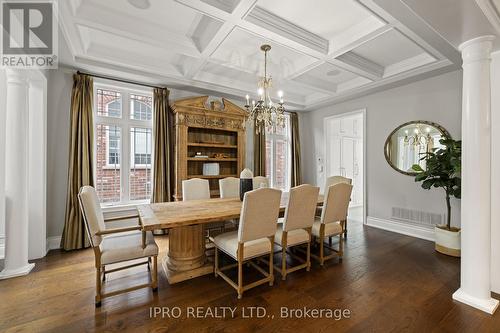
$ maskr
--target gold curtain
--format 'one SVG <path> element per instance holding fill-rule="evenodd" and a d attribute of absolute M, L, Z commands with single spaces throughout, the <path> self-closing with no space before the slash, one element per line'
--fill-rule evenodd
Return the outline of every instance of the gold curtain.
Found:
<path fill-rule="evenodd" d="M 254 172 L 253 170 L 254 176 L 266 176 L 266 145 L 265 126 L 261 126 L 259 134 L 256 130 L 258 125 L 254 120 Z"/>
<path fill-rule="evenodd" d="M 300 146 L 299 125 L 298 114 L 295 112 L 291 112 L 290 115 L 291 137 L 291 187 L 297 186 L 302 184 L 301 169 L 301 153 Z"/>
<path fill-rule="evenodd" d="M 73 79 L 74 81 L 72 91 L 70 113 L 70 141 L 69 160 L 67 193 L 65 219 L 65 223 L 60 246 L 66 250 L 80 249 L 89 246 L 85 231 L 84 223 L 80 210 L 77 196 L 80 188 L 85 185 L 93 186 L 93 115 L 92 111 L 93 105 L 93 80 L 90 76 L 79 74 L 74 74 Z"/>
<path fill-rule="evenodd" d="M 155 203 L 160 202 L 169 202 L 172 198 L 174 180 L 173 179 L 174 174 L 173 152 L 174 142 L 172 134 L 174 130 L 173 125 L 173 114 L 168 104 L 169 92 L 167 88 L 154 88 L 154 109 L 153 124 L 154 146 L 154 155 L 153 190 L 151 201 Z"/>

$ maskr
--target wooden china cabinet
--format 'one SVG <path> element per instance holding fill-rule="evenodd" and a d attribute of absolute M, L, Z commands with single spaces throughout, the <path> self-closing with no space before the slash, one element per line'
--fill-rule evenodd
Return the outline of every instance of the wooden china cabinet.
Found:
<path fill-rule="evenodd" d="M 175 101 L 172 106 L 175 118 L 176 143 L 175 148 L 175 157 L 176 181 L 174 199 L 177 201 L 182 200 L 182 180 L 194 178 L 209 179 L 211 197 L 219 197 L 219 179 L 227 177 L 238 177 L 245 164 L 245 144 L 246 136 L 245 131 L 246 111 L 233 103 L 224 98 L 220 101 L 209 101 L 207 96 L 200 96 Z M 219 171 L 218 175 L 203 175 L 204 163 L 218 163 Z"/>

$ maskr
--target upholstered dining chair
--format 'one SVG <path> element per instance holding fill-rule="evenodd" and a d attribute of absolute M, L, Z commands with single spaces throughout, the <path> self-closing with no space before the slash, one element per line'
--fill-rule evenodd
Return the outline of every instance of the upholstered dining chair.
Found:
<path fill-rule="evenodd" d="M 349 184 L 352 185 L 352 179 L 346 177 L 340 176 L 331 176 L 326 179 L 325 186 L 325 191 L 329 186 L 341 183 Z"/>
<path fill-rule="evenodd" d="M 261 176 L 257 176 L 253 178 L 253 189 L 265 188 L 269 187 L 269 180 L 267 177 Z"/>
<path fill-rule="evenodd" d="M 224 233 L 211 239 L 215 245 L 215 276 L 220 276 L 236 290 L 238 294 L 238 299 L 241 299 L 244 291 L 262 284 L 267 283 L 272 286 L 274 282 L 273 265 L 273 252 L 274 240 L 279 212 L 281 194 L 281 190 L 266 188 L 262 188 L 245 193 L 240 216 L 240 222 L 238 231 Z M 246 262 L 264 275 L 264 278 L 247 285 L 243 285 L 243 264 Z M 269 255 L 269 271 L 267 272 L 262 268 L 250 260 L 259 257 Z M 223 252 L 236 261 L 236 263 L 219 268 L 219 251 Z M 238 267 L 238 273 L 237 284 L 224 273 L 228 269 Z"/>
<path fill-rule="evenodd" d="M 320 253 L 319 256 L 312 255 L 314 258 L 319 260 L 321 266 L 323 266 L 325 261 L 338 256 L 341 261 L 343 254 L 343 237 L 342 237 L 344 226 L 343 221 L 347 221 L 347 215 L 350 198 L 353 186 L 349 184 L 339 183 L 328 187 L 326 191 L 321 217 L 316 217 L 312 227 L 312 235 L 318 240 Z M 329 244 L 328 246 L 324 243 L 325 239 L 334 236 L 339 236 L 339 247 L 337 251 Z M 331 252 L 334 252 L 327 256 L 324 255 L 324 248 L 327 247 Z"/>
<path fill-rule="evenodd" d="M 158 285 L 157 278 L 157 265 L 158 247 L 155 242 L 152 233 L 143 231 L 140 219 L 138 225 L 119 228 L 107 228 L 105 223 L 110 222 L 134 218 L 138 218 L 138 215 L 117 218 L 105 219 L 101 210 L 97 194 L 94 188 L 90 186 L 84 186 L 79 190 L 78 198 L 85 226 L 86 231 L 90 244 L 94 251 L 96 272 L 96 290 L 95 303 L 96 307 L 101 306 L 102 299 L 142 288 L 151 287 L 155 293 Z M 142 265 L 147 263 L 152 282 L 106 293 L 102 293 L 102 282 L 106 280 L 106 275 L 117 271 Z M 133 262 L 128 265 L 106 270 L 107 266 L 113 264 L 126 262 L 143 258 L 148 260 L 141 262 Z M 150 264 L 152 260 L 153 268 L 151 273 Z"/>
<path fill-rule="evenodd" d="M 329 186 L 341 183 L 352 185 L 352 179 L 341 176 L 331 176 L 326 179 L 325 186 L 325 193 Z M 345 220 L 344 222 L 343 220 L 344 226 L 344 231 L 343 235 L 347 238 L 347 220 Z M 321 207 L 318 207 L 316 211 L 316 216 L 321 216 Z M 332 242 L 331 238 L 329 238 L 330 247 Z"/>
<path fill-rule="evenodd" d="M 231 198 L 235 198 L 240 199 L 240 179 L 233 177 L 228 177 L 219 180 L 220 198 L 226 199 Z M 224 230 L 234 230 L 238 225 L 238 219 L 232 219 L 225 222 Z"/>
<path fill-rule="evenodd" d="M 182 181 L 182 193 L 183 201 L 200 200 L 205 200 L 211 198 L 210 192 L 209 181 L 205 179 L 195 178 L 190 179 Z M 225 227 L 225 222 L 216 222 L 205 225 L 205 231 L 208 233 L 207 238 L 208 242 L 208 238 L 212 233 L 223 232 Z"/>
<path fill-rule="evenodd" d="M 284 218 L 280 218 L 276 233 L 275 234 L 275 243 L 282 248 L 282 258 L 281 267 L 275 266 L 281 272 L 282 280 L 286 279 L 287 274 L 304 268 L 308 271 L 310 270 L 310 251 L 311 231 L 315 218 L 315 213 L 319 192 L 319 187 L 315 187 L 311 185 L 304 184 L 291 189 L 289 193 L 289 200 L 285 212 Z M 307 244 L 306 261 L 290 252 L 289 255 L 303 263 L 287 269 L 287 249 L 297 246 Z"/>
<path fill-rule="evenodd" d="M 240 194 L 240 179 L 238 178 L 232 177 L 228 177 L 219 180 L 220 197 L 223 198 L 239 198 Z"/>
<path fill-rule="evenodd" d="M 209 181 L 205 179 L 195 178 L 191 179 L 182 181 L 182 195 L 183 201 L 199 200 L 206 199 L 210 199 L 210 194 Z"/>

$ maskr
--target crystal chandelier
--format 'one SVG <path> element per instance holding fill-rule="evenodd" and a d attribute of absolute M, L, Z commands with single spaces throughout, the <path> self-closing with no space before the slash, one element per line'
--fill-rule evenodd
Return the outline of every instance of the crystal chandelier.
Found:
<path fill-rule="evenodd" d="M 254 122 L 256 133 L 260 133 L 261 130 L 265 128 L 266 130 L 275 132 L 277 127 L 283 128 L 285 124 L 283 92 L 278 90 L 279 103 L 275 103 L 272 101 L 269 93 L 272 86 L 272 78 L 267 76 L 267 52 L 271 49 L 271 45 L 262 45 L 261 49 L 264 53 L 264 77 L 261 78 L 258 83 L 258 92 L 259 98 L 257 101 L 253 100 L 250 105 L 250 96 L 246 94 L 246 103 L 245 107 L 249 115 L 249 121 Z"/>

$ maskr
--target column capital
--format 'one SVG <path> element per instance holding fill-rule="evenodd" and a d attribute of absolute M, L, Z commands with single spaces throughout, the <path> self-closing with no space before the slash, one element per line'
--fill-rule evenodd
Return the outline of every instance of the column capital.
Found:
<path fill-rule="evenodd" d="M 477 61 L 485 61 L 490 60 L 491 56 L 490 58 L 493 43 L 492 42 L 496 37 L 492 35 L 486 35 L 471 39 L 459 45 L 458 47 L 462 54 L 463 63 L 465 64 Z"/>

